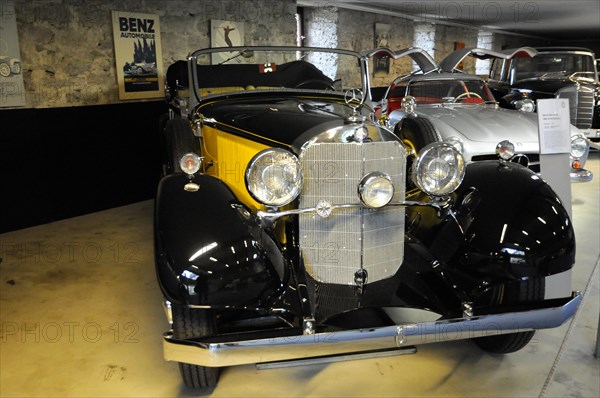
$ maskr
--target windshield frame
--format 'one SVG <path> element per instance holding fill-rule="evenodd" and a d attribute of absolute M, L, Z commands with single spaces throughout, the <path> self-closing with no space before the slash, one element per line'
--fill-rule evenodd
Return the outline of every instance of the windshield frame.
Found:
<path fill-rule="evenodd" d="M 541 79 L 557 78 L 562 79 L 572 77 L 585 77 L 586 74 L 593 74 L 593 80 L 598 81 L 598 74 L 594 63 L 595 61 L 592 53 L 584 51 L 576 51 L 562 50 L 558 51 L 539 52 L 535 57 L 529 58 L 525 58 L 513 59 L 511 63 L 510 74 L 511 84 L 522 81 Z M 573 58 L 574 57 L 581 57 L 582 62 L 587 63 L 590 70 L 539 71 L 539 61 L 548 59 L 556 56 Z M 519 62 L 522 65 L 528 64 L 536 66 L 530 76 L 520 77 L 523 72 L 519 72 Z M 587 58 L 589 62 L 583 61 Z"/>
<path fill-rule="evenodd" d="M 404 84 L 406 85 L 406 94 L 414 97 L 417 101 L 417 105 L 424 106 L 457 105 L 470 105 L 497 104 L 496 100 L 486 83 L 483 79 L 472 78 L 441 77 L 436 79 L 413 79 L 402 82 L 399 82 L 397 86 Z M 441 96 L 431 97 L 432 98 L 438 98 L 440 101 L 430 102 L 424 102 L 419 100 L 419 96 L 415 96 L 411 91 L 412 85 L 423 85 L 428 84 L 433 85 L 438 84 L 440 85 L 445 83 L 454 83 L 458 86 L 460 85 L 464 89 L 463 93 L 468 91 L 468 83 L 474 83 L 480 85 L 481 90 L 483 93 L 482 102 L 467 102 L 461 101 L 455 102 L 456 97 Z M 476 93 L 481 95 L 480 91 Z"/>
<path fill-rule="evenodd" d="M 370 97 L 368 94 L 370 85 L 369 74 L 369 68 L 366 56 L 355 51 L 333 48 L 311 47 L 283 46 L 235 46 L 233 47 L 209 48 L 196 50 L 188 56 L 188 73 L 191 78 L 190 84 L 193 95 L 189 98 L 196 103 L 189 104 L 194 106 L 201 102 L 211 98 L 257 92 L 269 92 L 286 93 L 290 95 L 293 93 L 313 93 L 345 96 L 345 92 L 342 90 L 337 91 L 301 88 L 291 88 L 279 87 L 266 90 L 239 91 L 223 93 L 215 93 L 207 95 L 201 95 L 199 88 L 199 78 L 198 69 L 192 65 L 207 65 L 206 62 L 198 62 L 203 57 L 211 57 L 211 54 L 222 52 L 237 52 L 241 54 L 245 52 L 297 53 L 296 59 L 304 59 L 308 53 L 326 53 L 343 55 L 356 58 L 358 65 L 356 69 L 360 74 L 360 88 L 365 103 L 369 101 Z"/>

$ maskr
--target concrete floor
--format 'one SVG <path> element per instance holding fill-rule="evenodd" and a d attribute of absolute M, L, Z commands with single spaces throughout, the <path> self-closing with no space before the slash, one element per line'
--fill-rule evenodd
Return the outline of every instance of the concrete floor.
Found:
<path fill-rule="evenodd" d="M 572 185 L 573 220 L 577 237 L 577 263 L 572 275 L 572 289 L 584 292 L 584 300 L 573 320 L 559 328 L 537 332 L 532 343 L 519 352 L 504 356 L 487 355 L 468 341 L 424 345 L 413 355 L 287 369 L 257 370 L 252 366 L 229 368 L 223 372 L 218 387 L 212 391 L 190 391 L 181 386 L 177 365 L 162 360 L 161 335 L 168 327 L 161 305 L 161 295 L 155 280 L 152 246 L 152 201 L 145 202 L 0 235 L 0 318 L 2 330 L 0 346 L 0 396 L 89 397 L 152 397 L 210 395 L 215 397 L 284 396 L 308 396 L 331 397 L 371 396 L 552 397 L 600 397 L 600 366 L 593 354 L 596 345 L 599 310 L 600 196 L 600 159 L 596 151 L 587 164 L 596 175 L 592 183 Z"/>

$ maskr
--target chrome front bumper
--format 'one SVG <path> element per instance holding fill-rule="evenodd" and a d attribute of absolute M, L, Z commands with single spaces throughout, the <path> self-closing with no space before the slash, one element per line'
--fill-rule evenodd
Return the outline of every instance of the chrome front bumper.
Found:
<path fill-rule="evenodd" d="M 578 170 L 570 172 L 570 181 L 573 182 L 588 182 L 592 181 L 593 177 L 593 173 L 591 171 L 584 169 L 578 169 Z"/>
<path fill-rule="evenodd" d="M 215 342 L 215 337 L 205 343 L 201 339 L 187 340 L 180 340 L 173 337 L 172 332 L 167 332 L 163 337 L 164 360 L 214 367 L 241 365 L 331 356 L 377 350 L 383 350 L 423 344 L 466 339 L 485 336 L 557 327 L 574 315 L 582 298 L 581 293 L 574 293 L 571 298 L 558 300 L 558 306 L 524 311 L 429 322 L 396 325 L 383 327 L 314 334 L 264 338 L 249 340 Z"/>
<path fill-rule="evenodd" d="M 583 133 L 585 137 L 591 140 L 600 140 L 600 129 L 589 128 L 587 129 L 581 129 L 579 130 Z"/>

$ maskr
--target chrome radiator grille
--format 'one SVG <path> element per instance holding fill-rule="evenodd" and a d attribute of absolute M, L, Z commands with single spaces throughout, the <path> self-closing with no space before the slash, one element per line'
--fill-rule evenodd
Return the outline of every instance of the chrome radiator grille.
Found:
<path fill-rule="evenodd" d="M 349 285 L 355 284 L 355 273 L 362 268 L 367 271 L 367 283 L 393 276 L 402 263 L 404 246 L 404 209 L 400 207 L 385 207 L 381 209 L 360 208 L 335 209 L 329 217 L 324 218 L 312 213 L 302 214 L 299 221 L 300 245 L 308 273 L 319 282 Z M 383 172 L 391 176 L 395 189 L 393 201 L 405 200 L 405 167 L 406 155 L 403 147 L 397 142 L 376 142 L 360 144 L 322 143 L 312 145 L 304 149 L 301 155 L 304 178 L 304 184 L 299 203 L 300 208 L 314 207 L 322 199 L 333 205 L 360 203 L 357 192 L 359 183 L 366 174 L 373 171 Z"/>
<path fill-rule="evenodd" d="M 571 123 L 577 127 L 583 129 L 590 128 L 592 123 L 594 104 L 594 94 L 592 89 L 584 86 L 569 86 L 558 91 L 558 98 L 565 98 L 569 99 L 570 117 Z"/>

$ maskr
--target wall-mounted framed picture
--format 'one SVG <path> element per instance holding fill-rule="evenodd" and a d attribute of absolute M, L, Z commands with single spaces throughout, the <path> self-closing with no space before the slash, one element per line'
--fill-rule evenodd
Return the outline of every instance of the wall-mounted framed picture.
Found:
<path fill-rule="evenodd" d="M 390 70 L 390 60 L 388 55 L 382 54 L 376 54 L 373 58 L 373 77 L 384 77 L 388 75 Z M 375 47 L 389 47 L 391 25 L 387 24 L 377 23 L 375 25 Z"/>
<path fill-rule="evenodd" d="M 14 4 L 12 1 L 2 1 L 0 4 L 2 8 L 0 11 L 0 107 L 19 107 L 25 105 L 25 91 L 23 77 L 19 42 Z"/>
<path fill-rule="evenodd" d="M 211 20 L 211 47 L 227 47 L 244 46 L 244 23 L 240 22 L 224 20 Z M 243 61 L 233 53 L 230 54 L 223 52 L 212 55 L 212 64 L 231 63 L 239 63 Z"/>
<path fill-rule="evenodd" d="M 119 99 L 124 100 L 164 97 L 164 79 L 159 19 L 159 15 L 117 11 L 113 11 L 112 16 L 117 78 L 118 83 Z"/>

